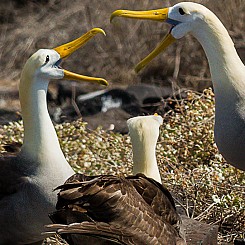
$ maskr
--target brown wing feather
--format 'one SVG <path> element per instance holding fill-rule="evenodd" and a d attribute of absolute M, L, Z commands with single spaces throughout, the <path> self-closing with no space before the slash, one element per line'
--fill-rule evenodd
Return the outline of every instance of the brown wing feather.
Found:
<path fill-rule="evenodd" d="M 134 181 L 130 178 L 110 176 L 101 176 L 89 177 L 77 174 L 71 177 L 61 188 L 59 195 L 59 203 L 58 208 L 69 212 L 69 216 L 76 215 L 75 221 L 81 223 L 81 230 L 84 230 L 83 220 L 77 221 L 77 210 L 81 209 L 81 213 L 85 214 L 92 220 L 89 221 L 91 230 L 95 229 L 91 234 L 98 236 L 103 236 L 108 235 L 104 228 L 112 230 L 119 236 L 118 240 L 122 243 L 129 244 L 176 244 L 179 237 L 178 233 L 173 226 L 155 212 L 153 208 L 149 205 L 149 200 L 145 201 L 138 190 L 136 190 Z M 157 190 L 159 185 L 139 175 L 140 182 L 143 187 L 147 183 L 154 186 L 153 190 Z M 72 231 L 78 233 L 79 225 Z M 118 235 L 117 230 L 123 231 L 123 234 Z M 101 224 L 97 229 L 96 231 L 95 224 Z M 150 194 L 144 194 L 147 198 L 149 198 Z M 159 209 L 154 208 L 160 213 Z"/>
<path fill-rule="evenodd" d="M 60 234 L 81 234 L 89 237 L 103 239 L 108 242 L 106 244 L 109 242 L 113 244 L 125 244 L 123 241 L 123 237 L 129 237 L 132 235 L 123 228 L 125 227 L 118 227 L 120 226 L 115 227 L 109 224 L 101 222 L 87 222 L 85 221 L 81 223 L 73 223 L 68 225 L 64 225 L 56 224 L 48 225 L 47 228 L 51 231 L 56 231 Z M 76 236 L 76 244 L 84 244 L 84 236 Z"/>
<path fill-rule="evenodd" d="M 176 211 L 175 204 L 171 194 L 170 193 L 165 186 L 164 186 L 158 182 L 151 178 L 149 178 L 142 174 L 138 174 L 135 176 L 131 176 L 125 177 L 133 184 L 137 191 L 151 208 L 152 208 L 155 213 L 162 217 L 162 219 L 171 224 L 172 225 L 176 224 L 180 222 L 180 217 Z"/>

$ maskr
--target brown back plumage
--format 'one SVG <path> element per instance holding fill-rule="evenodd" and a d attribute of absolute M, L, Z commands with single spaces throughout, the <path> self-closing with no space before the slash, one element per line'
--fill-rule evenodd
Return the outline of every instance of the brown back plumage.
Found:
<path fill-rule="evenodd" d="M 58 224 L 49 225 L 49 230 L 59 231 L 70 244 L 85 244 L 83 235 L 90 236 L 99 238 L 96 241 L 102 241 L 107 240 L 106 244 L 155 244 L 153 245 L 162 244 L 170 245 L 179 244 L 185 244 L 179 235 L 177 227 L 180 219 L 176 212 L 173 200 L 171 194 L 160 184 L 152 179 L 146 177 L 142 174 L 126 177 L 121 176 L 119 177 L 108 175 L 90 177 L 80 174 L 76 174 L 67 180 L 65 184 L 59 187 L 61 191 L 58 195 L 57 212 L 50 215 L 53 222 Z M 73 233 L 82 235 L 69 235 Z"/>

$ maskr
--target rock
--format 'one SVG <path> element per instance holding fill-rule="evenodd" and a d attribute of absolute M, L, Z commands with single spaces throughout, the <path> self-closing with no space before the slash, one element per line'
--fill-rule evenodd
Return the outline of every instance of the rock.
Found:
<path fill-rule="evenodd" d="M 183 231 L 185 235 L 187 245 L 217 245 L 218 231 L 218 227 L 219 226 L 206 224 L 187 217 L 188 216 L 182 215 L 181 216 L 183 224 Z"/>
<path fill-rule="evenodd" d="M 0 109 L 0 125 L 2 125 L 6 124 L 10 122 L 17 121 L 21 119 L 21 117 L 20 113 L 19 113 L 15 111 L 11 111 L 3 109 Z"/>
<path fill-rule="evenodd" d="M 49 111 L 53 120 L 57 123 L 70 122 L 79 118 L 79 117 L 83 117 L 89 124 L 90 128 L 96 128 L 101 125 L 104 129 L 112 128 L 109 126 L 112 124 L 116 125 L 114 131 L 119 132 L 118 130 L 121 129 L 123 134 L 125 131 L 125 126 L 120 126 L 122 125 L 126 125 L 126 120 L 123 124 L 123 118 L 127 118 L 138 115 L 142 113 L 141 107 L 136 98 L 131 94 L 122 89 L 116 88 L 118 89 L 102 90 L 93 92 L 81 95 L 76 98 L 76 102 L 72 100 L 67 106 L 67 104 L 56 106 L 49 107 Z M 109 119 L 107 115 L 111 115 L 116 118 Z M 110 124 L 107 120 L 111 120 Z M 117 125 L 119 122 L 121 125 Z"/>
<path fill-rule="evenodd" d="M 174 109 L 176 104 L 175 98 L 177 99 L 186 98 L 186 93 L 181 90 L 178 90 L 180 91 L 174 93 L 172 87 L 168 85 L 169 86 L 164 86 L 150 85 L 142 83 L 141 84 L 133 85 L 127 87 L 126 91 L 130 93 L 135 96 L 136 99 L 138 100 L 141 107 L 141 112 L 145 114 L 152 114 L 156 112 L 162 115 L 163 115 L 171 109 Z"/>
<path fill-rule="evenodd" d="M 156 112 L 162 115 L 175 106 L 175 102 L 167 99 L 173 97 L 173 94 L 171 86 L 160 87 L 160 86 L 144 84 L 131 85 L 127 87 L 113 88 L 91 92 L 91 86 L 82 86 L 77 83 L 64 81 L 60 84 L 53 84 L 51 83 L 47 97 L 48 103 L 48 107 L 51 118 L 55 123 L 71 122 L 82 117 L 86 120 L 91 128 L 96 128 L 101 125 L 104 129 L 124 133 L 127 133 L 126 120 L 123 123 L 123 119 L 135 116 L 152 114 Z M 0 112 L 0 124 L 5 124 L 11 121 L 15 121 L 22 118 L 15 112 L 18 108 L 11 112 L 7 111 L 7 107 L 4 111 Z M 18 92 L 15 87 L 14 89 L 0 93 L 2 102 L 6 107 L 8 98 L 18 98 Z M 107 118 L 111 115 L 116 118 L 109 119 Z M 182 94 L 178 97 L 186 95 Z"/>
<path fill-rule="evenodd" d="M 99 126 L 103 126 L 101 127 L 105 130 L 112 130 L 115 132 L 119 132 L 123 134 L 127 133 L 128 131 L 126 121 L 132 116 L 123 110 L 119 108 L 113 108 L 104 113 L 102 112 L 96 114 L 96 115 L 84 117 L 83 118 L 84 121 L 88 122 L 88 128 L 92 129 L 96 129 Z"/>
<path fill-rule="evenodd" d="M 119 108 L 132 116 L 151 114 L 157 112 L 162 115 L 170 109 L 174 107 L 174 103 L 168 103 L 168 100 L 162 101 L 173 96 L 172 87 L 161 87 L 153 85 L 141 84 L 128 86 L 127 88 L 120 88 L 106 89 L 88 93 L 84 93 L 83 89 L 78 86 L 69 86 L 66 84 L 59 85 L 58 99 L 58 103 L 63 103 L 58 110 L 54 111 L 53 115 L 53 119 L 58 123 L 75 120 L 79 117 L 89 117 L 94 116 L 98 113 L 104 113 L 113 108 Z M 76 91 L 73 97 L 73 102 L 71 99 L 73 87 Z M 97 115 L 95 121 L 99 124 L 98 117 Z M 100 124 L 103 125 L 102 119 Z"/>
<path fill-rule="evenodd" d="M 245 238 L 243 239 L 237 239 L 234 241 L 234 245 L 245 245 Z"/>
<path fill-rule="evenodd" d="M 151 98 L 155 98 L 159 99 L 172 97 L 173 93 L 171 86 L 161 87 L 154 85 L 142 84 L 138 84 L 136 85 L 131 85 L 126 88 L 126 91 L 131 94 L 134 95 L 137 100 L 142 104 L 144 104 L 147 99 Z"/>
<path fill-rule="evenodd" d="M 115 89 L 105 90 L 93 92 L 85 95 L 78 96 L 76 101 L 80 111 L 83 116 L 91 115 L 95 114 L 99 112 L 105 112 L 110 109 L 115 108 L 120 108 L 124 110 L 126 112 L 135 115 L 137 115 L 141 110 L 139 102 L 135 97 L 134 95 L 122 89 L 118 88 Z"/>

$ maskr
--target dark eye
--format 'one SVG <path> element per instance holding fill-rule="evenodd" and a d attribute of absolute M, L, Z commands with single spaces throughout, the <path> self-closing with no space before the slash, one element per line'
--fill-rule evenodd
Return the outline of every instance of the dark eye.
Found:
<path fill-rule="evenodd" d="M 183 9 L 181 8 L 179 8 L 179 11 L 180 15 L 184 15 L 185 13 Z"/>
<path fill-rule="evenodd" d="M 48 63 L 49 61 L 49 55 L 47 55 L 46 58 L 45 63 Z"/>

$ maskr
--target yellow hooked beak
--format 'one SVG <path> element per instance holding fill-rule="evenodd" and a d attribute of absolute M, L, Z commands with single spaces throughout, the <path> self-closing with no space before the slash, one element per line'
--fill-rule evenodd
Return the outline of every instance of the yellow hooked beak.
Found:
<path fill-rule="evenodd" d="M 164 8 L 162 9 L 153 10 L 147 11 L 139 11 L 121 10 L 117 10 L 112 13 L 110 20 L 111 21 L 116 17 L 132 18 L 139 19 L 145 19 L 159 21 L 166 21 L 168 18 L 168 8 Z M 138 72 L 143 68 L 154 58 L 163 51 L 171 44 L 176 40 L 172 35 L 171 33 L 168 33 L 155 49 L 146 57 L 139 63 L 135 66 L 135 71 Z"/>
<path fill-rule="evenodd" d="M 61 59 L 64 59 L 71 55 L 72 53 L 81 47 L 97 34 L 101 33 L 105 35 L 105 33 L 102 29 L 98 28 L 93 28 L 93 29 L 89 31 L 80 37 L 68 43 L 62 45 L 55 48 L 53 49 L 58 53 L 59 53 Z M 108 82 L 104 79 L 102 78 L 90 77 L 78 74 L 68 71 L 64 69 L 64 78 L 66 79 L 73 80 L 90 82 L 94 82 L 103 85 L 108 85 Z"/>

